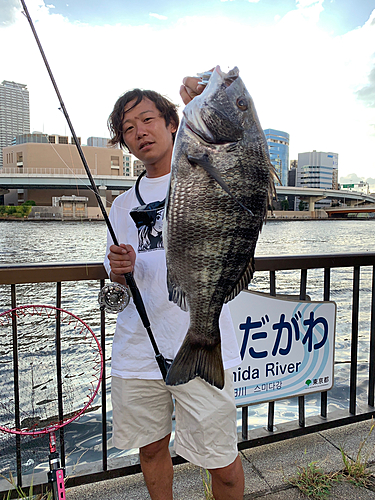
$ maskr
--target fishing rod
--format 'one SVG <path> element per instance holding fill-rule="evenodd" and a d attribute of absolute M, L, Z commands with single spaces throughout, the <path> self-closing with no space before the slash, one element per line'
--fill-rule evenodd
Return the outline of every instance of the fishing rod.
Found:
<path fill-rule="evenodd" d="M 96 198 L 109 232 L 115 245 L 120 246 L 116 236 L 94 180 L 91 173 L 82 149 L 65 106 L 48 62 L 24 0 L 20 0 L 24 10 L 24 13 L 29 23 L 43 59 L 60 104 L 61 108 L 69 126 L 74 141 L 80 157 Z M 154 337 L 143 301 L 142 297 L 135 281 L 132 273 L 125 273 L 124 276 L 132 297 L 135 306 L 143 325 L 146 330 L 155 353 L 155 358 L 157 362 L 164 380 L 165 380 L 169 366 L 169 364 L 159 350 Z M 99 295 L 99 301 L 102 307 L 106 308 L 111 312 L 120 312 L 125 308 L 129 301 L 129 292 L 127 288 L 118 283 L 112 283 L 105 286 L 101 291 Z"/>

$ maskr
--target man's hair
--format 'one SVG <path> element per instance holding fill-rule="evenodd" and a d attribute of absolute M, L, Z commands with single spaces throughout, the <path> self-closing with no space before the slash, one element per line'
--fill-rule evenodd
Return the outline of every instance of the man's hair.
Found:
<path fill-rule="evenodd" d="M 124 118 L 124 110 L 126 105 L 131 101 L 135 100 L 134 104 L 128 111 L 136 106 L 145 98 L 147 98 L 152 101 L 165 120 L 166 128 L 172 122 L 178 129 L 179 119 L 177 112 L 177 106 L 160 94 L 151 90 L 143 90 L 136 88 L 127 92 L 120 97 L 115 104 L 113 110 L 108 119 L 108 127 L 111 134 L 111 138 L 109 142 L 113 146 L 118 144 L 122 147 L 129 149 L 123 138 L 123 130 L 122 125 Z M 173 141 L 174 141 L 176 133 L 172 133 Z"/>

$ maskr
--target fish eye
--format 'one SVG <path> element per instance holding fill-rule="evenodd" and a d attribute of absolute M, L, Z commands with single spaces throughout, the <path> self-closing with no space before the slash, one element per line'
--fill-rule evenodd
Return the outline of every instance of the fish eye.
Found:
<path fill-rule="evenodd" d="M 248 105 L 247 100 L 243 97 L 239 97 L 236 102 L 239 109 L 243 111 L 247 110 L 248 109 Z"/>

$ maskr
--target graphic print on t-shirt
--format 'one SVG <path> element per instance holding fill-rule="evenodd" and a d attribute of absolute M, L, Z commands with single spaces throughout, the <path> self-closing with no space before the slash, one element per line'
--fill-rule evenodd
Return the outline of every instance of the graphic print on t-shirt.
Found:
<path fill-rule="evenodd" d="M 164 207 L 147 212 L 148 214 L 148 223 L 138 227 L 138 251 L 140 252 L 151 251 L 159 249 L 163 249 L 162 230 L 163 221 Z"/>

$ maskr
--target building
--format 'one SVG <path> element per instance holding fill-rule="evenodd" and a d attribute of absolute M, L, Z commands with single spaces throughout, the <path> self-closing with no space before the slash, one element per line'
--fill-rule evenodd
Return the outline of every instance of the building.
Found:
<path fill-rule="evenodd" d="M 41 132 L 34 131 L 34 132 L 26 134 L 22 134 L 15 136 L 13 140 L 12 141 L 12 145 L 17 145 L 27 143 L 49 143 L 48 136 L 48 135 Z"/>
<path fill-rule="evenodd" d="M 98 137 L 89 137 L 87 140 L 87 145 L 93 147 L 104 147 L 102 148 L 112 147 L 108 145 L 108 143 L 110 139 L 106 138 Z"/>
<path fill-rule="evenodd" d="M 297 178 L 297 186 L 309 188 L 330 189 L 338 190 L 338 154 L 330 152 L 318 152 L 314 149 L 312 152 L 300 153 L 298 155 Z M 315 203 L 315 208 L 324 208 L 330 205 L 332 201 L 328 198 Z M 296 198 L 296 203 L 300 201 Z"/>
<path fill-rule="evenodd" d="M 283 186 L 287 186 L 288 177 L 289 161 L 289 134 L 285 132 L 273 129 L 265 129 L 264 132 L 267 142 L 269 149 L 270 157 L 271 161 L 274 166 L 278 176 Z"/>
<path fill-rule="evenodd" d="M 26 85 L 14 82 L 4 80 L 0 86 L 0 170 L 3 165 L 3 148 L 12 144 L 14 137 L 19 134 L 26 134 L 30 132 L 29 92 Z"/>
<path fill-rule="evenodd" d="M 140 160 L 136 159 L 133 163 L 133 173 L 134 177 L 138 177 L 145 169 L 143 162 Z"/>
<path fill-rule="evenodd" d="M 76 146 L 72 144 L 62 144 L 59 139 L 66 136 L 46 136 L 55 138 L 57 142 L 51 143 L 27 142 L 20 144 L 15 144 L 4 148 L 4 160 L 3 173 L 20 174 L 36 174 L 42 176 L 72 176 L 86 179 L 89 186 L 89 181 Z M 92 175 L 122 176 L 123 154 L 122 149 L 102 148 L 81 146 Z M 18 205 L 32 199 L 38 206 L 52 206 L 52 197 L 75 196 L 82 196 L 81 189 L 64 189 L 23 189 L 13 190 L 4 196 L 4 205 Z M 83 191 L 88 198 L 88 207 L 97 207 L 96 195 L 89 189 Z M 120 192 L 107 191 L 106 196 L 107 205 L 111 204 L 113 200 Z M 39 134 L 32 134 L 36 140 Z"/>
<path fill-rule="evenodd" d="M 297 180 L 297 186 L 304 187 L 326 189 L 338 189 L 338 154 L 329 152 L 318 152 L 315 150 L 311 152 L 301 153 L 298 154 Z"/>
<path fill-rule="evenodd" d="M 296 160 L 291 160 L 290 163 L 290 168 L 288 172 L 288 186 L 296 186 L 297 177 L 297 173 L 298 161 Z"/>
<path fill-rule="evenodd" d="M 133 164 L 134 160 L 132 155 L 129 153 L 125 153 L 124 151 L 123 156 L 123 175 L 127 177 L 131 176 L 132 178 L 133 174 Z"/>
<path fill-rule="evenodd" d="M 370 187 L 369 183 L 362 180 L 360 182 L 356 183 L 345 183 L 341 185 L 341 188 L 346 190 L 360 192 L 366 194 L 370 194 Z"/>

